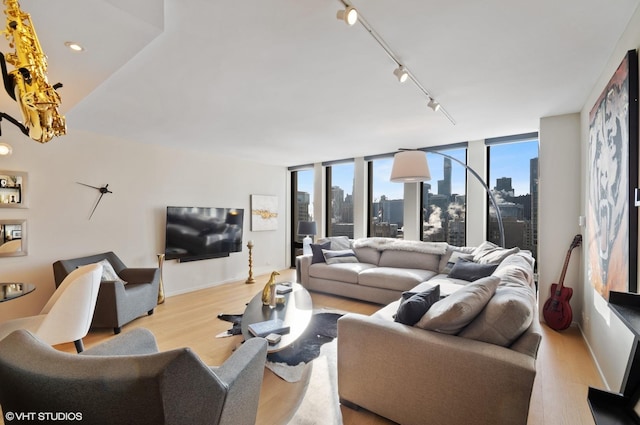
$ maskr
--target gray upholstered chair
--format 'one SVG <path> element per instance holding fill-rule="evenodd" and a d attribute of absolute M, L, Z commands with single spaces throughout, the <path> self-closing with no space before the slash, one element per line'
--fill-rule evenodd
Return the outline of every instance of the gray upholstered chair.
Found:
<path fill-rule="evenodd" d="M 154 337 L 148 330 L 138 328 L 117 336 L 97 347 L 86 350 L 80 355 L 60 352 L 39 340 L 26 330 L 15 331 L 0 342 L 0 404 L 4 412 L 60 412 L 83 415 L 71 421 L 96 425 L 143 424 L 192 425 L 202 424 L 247 425 L 255 423 L 267 349 L 267 342 L 261 338 L 252 338 L 239 347 L 219 368 L 209 368 L 188 348 L 158 352 Z"/>
<path fill-rule="evenodd" d="M 145 314 L 152 315 L 157 303 L 160 273 L 158 268 L 128 268 L 112 251 L 99 254 L 72 259 L 56 261 L 53 265 L 54 277 L 56 286 L 60 285 L 67 275 L 80 266 L 99 262 L 104 259 L 108 259 L 121 281 L 102 281 L 100 287 L 94 315 L 90 326 L 94 328 L 113 328 L 115 333 L 120 333 L 122 326 Z"/>

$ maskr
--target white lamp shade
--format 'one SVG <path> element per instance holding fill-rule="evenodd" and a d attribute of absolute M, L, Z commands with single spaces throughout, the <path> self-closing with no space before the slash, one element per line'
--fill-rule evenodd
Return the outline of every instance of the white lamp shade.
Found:
<path fill-rule="evenodd" d="M 426 158 L 425 152 L 414 150 L 407 151 L 402 151 L 395 154 L 392 169 L 390 180 L 393 182 L 405 182 L 405 183 L 426 181 L 431 179 L 430 172 Z"/>

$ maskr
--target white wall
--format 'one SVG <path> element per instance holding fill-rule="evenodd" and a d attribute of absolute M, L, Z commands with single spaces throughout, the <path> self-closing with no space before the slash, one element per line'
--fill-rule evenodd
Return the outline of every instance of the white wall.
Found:
<path fill-rule="evenodd" d="M 613 390 L 619 390 L 621 385 L 633 338 L 631 333 L 609 309 L 605 300 L 593 290 L 588 278 L 586 263 L 582 271 L 584 277 L 582 299 L 584 315 L 580 324 L 587 342 L 593 353 L 597 363 L 608 386 Z M 620 39 L 598 81 L 588 95 L 580 116 L 582 159 L 583 164 L 587 164 L 589 117 L 589 113 L 595 102 L 619 65 L 628 50 L 640 48 L 640 8 L 632 17 L 626 30 Z M 582 183 L 581 206 L 586 212 L 586 197 L 587 183 L 586 170 L 582 170 L 581 179 Z M 632 208 L 630 212 L 637 214 L 637 209 Z"/>
<path fill-rule="evenodd" d="M 28 172 L 28 209 L 0 209 L 0 219 L 27 219 L 28 257 L 0 258 L 0 281 L 21 281 L 37 284 L 37 291 L 19 299 L 0 304 L 0 321 L 38 312 L 54 290 L 52 264 L 55 260 L 81 256 L 112 250 L 130 267 L 157 267 L 157 254 L 164 251 L 165 213 L 167 205 L 245 208 L 243 251 L 223 258 L 183 263 L 174 260 L 165 262 L 164 279 L 167 296 L 248 277 L 248 261 L 247 240 L 254 240 L 254 275 L 287 267 L 287 175 L 287 168 L 262 165 L 235 159 L 181 150 L 178 140 L 175 148 L 150 146 L 89 133 L 76 132 L 70 124 L 69 134 L 42 145 L 22 135 L 5 121 L 2 127 L 2 141 L 10 143 L 14 149 L 13 156 L 0 158 L 0 169 Z M 277 231 L 250 232 L 250 194 L 276 195 L 279 199 L 279 227 Z M 75 182 L 101 186 L 108 183 L 113 193 L 105 195 L 90 222 L 88 216 L 97 198 L 97 191 L 79 185 Z"/>

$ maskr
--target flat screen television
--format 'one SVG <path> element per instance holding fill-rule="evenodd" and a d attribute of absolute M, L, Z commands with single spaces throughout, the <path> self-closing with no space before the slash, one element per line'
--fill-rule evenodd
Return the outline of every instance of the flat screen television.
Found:
<path fill-rule="evenodd" d="M 181 261 L 190 261 L 229 256 L 230 253 L 242 251 L 243 222 L 243 209 L 233 208 L 185 207 L 167 206 L 166 215 L 165 252 L 165 259 L 177 259 Z"/>

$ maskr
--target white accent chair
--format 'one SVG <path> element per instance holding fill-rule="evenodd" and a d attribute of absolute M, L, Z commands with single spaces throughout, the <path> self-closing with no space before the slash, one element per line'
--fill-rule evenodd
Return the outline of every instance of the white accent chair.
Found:
<path fill-rule="evenodd" d="M 12 332 L 19 329 L 29 330 L 41 340 L 51 345 L 53 345 L 74 341 L 78 354 L 84 350 L 82 338 L 86 336 L 89 330 L 96 304 L 102 272 L 102 265 L 93 264 L 85 266 L 81 266 L 68 275 L 57 289 L 38 315 L 14 319 L 0 323 L 0 341 Z"/>

